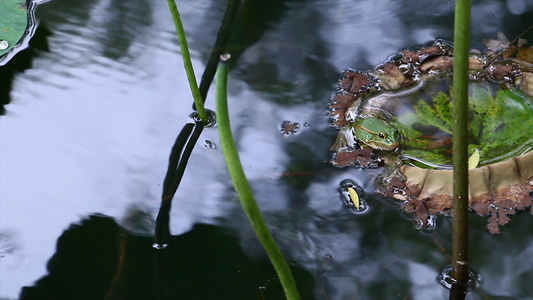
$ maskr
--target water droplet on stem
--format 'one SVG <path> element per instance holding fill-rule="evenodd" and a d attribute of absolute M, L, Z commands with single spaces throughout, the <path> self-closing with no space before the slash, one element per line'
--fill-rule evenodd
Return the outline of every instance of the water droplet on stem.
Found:
<path fill-rule="evenodd" d="M 442 271 L 437 278 L 438 282 L 447 289 L 451 289 L 452 285 L 459 283 L 453 278 L 451 274 L 453 269 L 451 265 L 447 265 Z M 482 276 L 478 273 L 469 268 L 469 279 L 466 285 L 467 290 L 470 291 L 480 287 L 482 282 Z"/>
<path fill-rule="evenodd" d="M 212 127 L 214 127 L 216 123 L 216 114 L 214 111 L 207 109 L 206 110 L 208 124 L 204 126 L 207 128 Z M 202 122 L 202 121 L 197 111 L 192 112 L 189 116 L 195 123 L 199 123 Z"/>

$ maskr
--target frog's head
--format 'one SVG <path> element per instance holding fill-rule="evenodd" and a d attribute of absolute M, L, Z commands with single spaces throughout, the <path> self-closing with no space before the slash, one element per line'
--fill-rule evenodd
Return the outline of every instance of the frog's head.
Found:
<path fill-rule="evenodd" d="M 397 148 L 399 145 L 398 133 L 396 129 L 383 119 L 374 117 L 368 117 L 364 118 L 358 118 L 353 124 L 353 131 L 357 140 L 373 148 L 378 150 L 391 151 Z"/>

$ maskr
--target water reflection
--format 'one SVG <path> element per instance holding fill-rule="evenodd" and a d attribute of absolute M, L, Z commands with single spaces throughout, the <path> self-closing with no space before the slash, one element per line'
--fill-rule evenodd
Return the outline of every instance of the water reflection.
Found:
<path fill-rule="evenodd" d="M 232 50 L 241 52 L 230 77 L 230 118 L 243 164 L 261 208 L 284 252 L 293 264 L 303 267 L 317 279 L 314 294 L 336 299 L 357 296 L 370 299 L 387 297 L 415 299 L 442 298 L 446 293 L 435 278 L 448 261 L 450 226 L 448 218 L 439 219 L 439 229 L 431 234 L 419 232 L 411 221 L 393 206 L 376 200 L 367 214 L 355 216 L 344 209 L 338 198 L 338 182 L 349 177 L 367 189 L 380 170 L 339 170 L 325 163 L 330 159 L 329 147 L 337 136 L 324 113 L 339 71 L 351 66 L 367 70 L 399 49 L 440 37 L 451 39 L 452 2 L 438 1 L 428 5 L 426 1 L 410 1 L 402 6 L 395 1 L 347 1 L 303 1 L 247 1 L 247 11 L 263 14 L 259 20 L 253 15 L 240 19 Z M 191 112 L 191 99 L 180 59 L 171 17 L 165 2 L 72 1 L 54 0 L 39 7 L 38 17 L 53 33 L 48 39 L 51 52 L 42 54 L 34 60 L 33 67 L 16 76 L 11 91 L 12 102 L 0 122 L 1 151 L 0 232 L 15 229 L 17 245 L 32 258 L 13 271 L 2 258 L 0 298 L 16 298 L 22 288 L 47 275 L 46 262 L 54 255 L 56 239 L 70 224 L 91 213 L 98 212 L 121 220 L 120 226 L 137 231 L 145 242 L 152 233 L 149 227 L 136 227 L 127 221 L 132 207 L 139 207 L 153 221 L 172 143 Z M 171 228 L 175 235 L 188 231 L 197 222 L 215 223 L 222 227 L 235 229 L 231 235 L 239 235 L 245 252 L 254 258 L 264 255 L 237 202 L 220 149 L 206 149 L 200 142 L 193 153 L 173 206 Z M 520 213 L 499 237 L 490 236 L 483 229 L 485 221 L 473 218 L 473 263 L 484 277 L 486 284 L 473 295 L 498 295 L 525 297 L 531 292 L 527 279 L 532 268 L 533 242 L 527 230 L 532 224 L 530 215 Z M 201 74 L 202 64 L 210 50 L 225 7 L 222 1 L 185 1 L 180 7 L 189 36 L 197 74 Z M 499 26 L 512 38 L 525 29 L 530 11 L 518 17 L 510 15 L 507 6 L 501 4 Z M 285 138 L 280 133 L 279 125 L 285 120 L 310 125 Z M 220 145 L 217 130 L 206 129 L 201 138 Z M 485 36 L 476 24 L 472 38 L 477 46 Z M 145 251 L 153 251 L 151 241 L 139 250 L 139 258 L 146 258 Z M 152 268 L 151 261 L 139 266 L 139 274 Z M 211 94 L 207 101 L 208 108 L 214 108 L 214 98 Z M 473 1 L 475 11 L 484 1 Z M 251 287 L 269 286 L 267 280 Z M 244 26 L 251 21 L 257 22 L 254 28 Z M 492 16 L 484 10 L 479 18 Z M 521 257 L 520 267 L 514 257 Z"/>
<path fill-rule="evenodd" d="M 151 37 L 151 33 L 150 29 L 153 23 L 153 16 L 152 1 L 146 0 L 123 1 L 117 0 L 112 0 L 99 10 L 93 11 L 93 15 L 102 16 L 101 23 L 97 28 L 102 29 L 99 36 L 101 49 L 103 56 L 113 59 L 119 59 L 128 54 L 134 55 L 138 55 L 140 49 L 131 49 L 131 45 L 140 46 L 149 46 L 155 42 Z"/>

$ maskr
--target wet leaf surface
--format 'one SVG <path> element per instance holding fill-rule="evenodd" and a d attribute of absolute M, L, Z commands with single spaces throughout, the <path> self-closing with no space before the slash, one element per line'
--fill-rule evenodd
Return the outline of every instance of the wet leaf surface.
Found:
<path fill-rule="evenodd" d="M 2 0 L 0 3 L 0 57 L 12 50 L 23 37 L 25 35 L 28 24 L 28 15 L 27 11 L 26 0 Z"/>

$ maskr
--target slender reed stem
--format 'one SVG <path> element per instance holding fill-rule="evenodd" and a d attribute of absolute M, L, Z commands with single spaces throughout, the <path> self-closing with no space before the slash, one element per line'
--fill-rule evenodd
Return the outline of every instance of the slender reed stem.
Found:
<path fill-rule="evenodd" d="M 191 60 L 186 37 L 185 33 L 181 19 L 175 0 L 167 0 L 174 22 L 176 30 L 184 64 L 185 69 L 190 87 L 194 100 L 196 108 L 201 119 L 203 124 L 207 125 L 208 121 L 207 116 L 199 90 L 194 72 L 193 66 Z"/>
<path fill-rule="evenodd" d="M 228 68 L 226 59 L 221 61 L 217 70 L 216 81 L 216 110 L 218 125 L 222 148 L 228 169 L 241 203 L 257 237 L 267 253 L 278 275 L 287 299 L 299 299 L 299 295 L 295 283 L 294 279 L 287 263 L 272 236 L 264 220 L 258 207 L 249 184 L 245 176 L 234 141 L 230 126 L 227 103 L 227 86 Z"/>
<path fill-rule="evenodd" d="M 471 7 L 470 0 L 457 0 L 455 8 L 454 51 L 453 84 L 453 114 L 454 118 L 453 131 L 453 169 L 454 185 L 453 192 L 454 196 L 453 209 L 453 227 L 452 276 L 458 284 L 454 284 L 450 293 L 450 299 L 464 299 L 466 295 L 466 290 L 465 286 L 469 279 L 468 266 L 468 155 L 467 151 L 468 141 L 467 137 L 468 93 L 469 80 L 468 76 L 470 37 L 470 15 Z"/>

